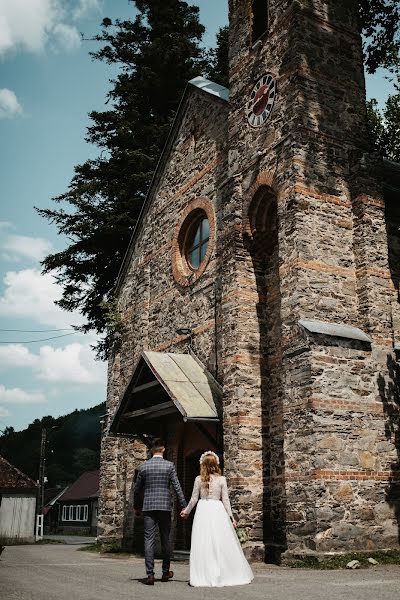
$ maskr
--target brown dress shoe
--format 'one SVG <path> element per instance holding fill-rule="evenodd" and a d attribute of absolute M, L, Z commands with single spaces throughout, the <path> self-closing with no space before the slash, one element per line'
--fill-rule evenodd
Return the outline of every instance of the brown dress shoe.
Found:
<path fill-rule="evenodd" d="M 151 576 L 148 576 L 146 581 L 145 582 L 146 585 L 154 585 L 155 581 L 154 575 L 149 575 Z"/>
<path fill-rule="evenodd" d="M 162 582 L 166 582 L 173 578 L 174 574 L 174 572 L 173 571 L 169 571 L 164 573 L 163 574 L 161 580 Z"/>

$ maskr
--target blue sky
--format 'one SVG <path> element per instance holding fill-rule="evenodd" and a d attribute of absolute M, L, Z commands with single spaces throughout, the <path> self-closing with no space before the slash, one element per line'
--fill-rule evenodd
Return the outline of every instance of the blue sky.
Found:
<path fill-rule="evenodd" d="M 56 416 L 97 404 L 105 399 L 106 366 L 94 360 L 90 345 L 95 338 L 77 334 L 35 343 L 26 342 L 72 333 L 67 328 L 80 322 L 80 316 L 63 312 L 53 304 L 60 295 L 60 290 L 52 277 L 40 275 L 40 259 L 50 251 L 61 249 L 65 241 L 57 237 L 56 230 L 35 213 L 33 206 L 49 207 L 51 198 L 66 191 L 76 165 L 95 155 L 97 150 L 84 142 L 89 111 L 103 109 L 109 82 L 115 72 L 110 67 L 90 59 L 88 52 L 96 47 L 95 43 L 81 40 L 80 31 L 88 37 L 98 32 L 102 17 L 128 19 L 135 14 L 134 5 L 126 0 L 0 0 L 0 261 L 0 406 L 0 432 L 7 424 L 21 430 L 33 420 L 49 414 Z M 207 30 L 204 40 L 207 45 L 214 45 L 216 30 L 227 22 L 227 0 L 199 0 L 201 19 Z M 383 102 L 391 89 L 382 74 L 367 78 L 368 94 Z M 6 329 L 27 330 L 32 332 L 2 331 Z"/>

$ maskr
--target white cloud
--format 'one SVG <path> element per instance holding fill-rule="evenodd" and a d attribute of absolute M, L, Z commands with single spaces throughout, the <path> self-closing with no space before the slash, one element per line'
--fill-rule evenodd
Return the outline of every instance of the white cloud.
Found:
<path fill-rule="evenodd" d="M 12 271 L 7 272 L 4 278 L 5 289 L 0 298 L 0 316 L 9 317 L 28 318 L 40 324 L 57 328 L 63 328 L 81 324 L 85 321 L 78 312 L 71 313 L 64 311 L 54 303 L 61 298 L 62 291 L 52 275 L 48 274 L 43 275 L 36 269 L 25 269 L 16 272 Z"/>
<path fill-rule="evenodd" d="M 64 12 L 60 0 L 0 0 L 0 54 L 4 54 L 10 51 L 21 50 L 38 53 L 43 51 L 56 24 L 61 21 Z"/>
<path fill-rule="evenodd" d="M 38 379 L 54 383 L 85 384 L 101 384 L 106 382 L 106 365 L 95 360 L 95 355 L 88 342 L 84 344 L 77 342 L 67 345 L 63 348 L 55 348 L 49 345 L 42 346 L 37 354 L 32 352 L 25 345 L 13 344 L 0 346 L 0 369 L 23 368 L 28 368 L 32 370 Z"/>
<path fill-rule="evenodd" d="M 11 52 L 22 51 L 33 53 L 42 53 L 49 45 L 53 47 L 58 45 L 68 50 L 75 49 L 81 42 L 80 35 L 74 23 L 85 17 L 92 11 L 98 11 L 101 4 L 99 0 L 78 0 L 74 2 L 70 0 L 0 0 L 0 56 Z"/>
<path fill-rule="evenodd" d="M 49 253 L 53 250 L 52 243 L 45 239 L 18 235 L 10 235 L 5 237 L 1 244 L 2 248 L 6 251 L 7 258 L 11 259 L 26 258 L 36 261 L 40 261 Z"/>
<path fill-rule="evenodd" d="M 88 14 L 93 11 L 99 11 L 101 6 L 100 0 L 79 0 L 79 1 L 72 14 L 74 20 L 79 20 L 84 17 Z"/>
<path fill-rule="evenodd" d="M 0 119 L 13 118 L 23 113 L 22 107 L 18 101 L 16 96 L 14 92 L 6 88 L 2 88 L 4 89 L 0 89 Z"/>
<path fill-rule="evenodd" d="M 105 374 L 106 370 L 105 365 L 94 360 L 94 355 L 89 346 L 78 343 L 69 344 L 64 348 L 54 348 L 49 346 L 45 346 L 40 349 L 40 354 L 38 366 L 39 370 L 38 377 L 49 382 L 59 382 L 89 384 L 103 383 L 105 380 Z"/>
<path fill-rule="evenodd" d="M 54 26 L 54 34 L 57 38 L 58 44 L 68 51 L 72 50 L 80 46 L 81 41 L 81 37 L 78 31 L 75 27 L 61 23 Z"/>
<path fill-rule="evenodd" d="M 0 385 L 0 402 L 4 404 L 18 405 L 29 404 L 46 403 L 46 398 L 42 392 L 27 392 L 20 388 L 11 388 L 7 389 L 4 385 Z"/>
<path fill-rule="evenodd" d="M 3 369 L 13 368 L 30 367 L 36 365 L 37 361 L 35 356 L 31 353 L 27 347 L 19 344 L 9 344 L 0 346 L 0 368 Z"/>

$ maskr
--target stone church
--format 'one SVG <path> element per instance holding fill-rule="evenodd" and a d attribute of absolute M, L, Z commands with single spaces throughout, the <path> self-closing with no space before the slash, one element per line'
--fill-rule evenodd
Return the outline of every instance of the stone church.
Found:
<path fill-rule="evenodd" d="M 399 284 L 400 280 L 400 166 L 371 155 L 367 131 L 364 71 L 355 0 L 229 0 L 230 90 L 199 77 L 188 83 L 120 273 L 117 285 L 118 305 L 125 326 L 109 360 L 107 412 L 103 426 L 99 539 L 137 545 L 141 534 L 132 509 L 132 482 L 152 437 L 161 435 L 167 442 L 167 457 L 175 463 L 187 498 L 190 494 L 201 452 L 211 448 L 220 454 L 230 489 L 233 509 L 247 535 L 246 554 L 254 560 L 278 561 L 297 556 L 398 547 L 400 520 L 400 460 L 399 405 L 396 352 L 400 352 Z M 176 552 L 190 548 L 190 524 L 175 519 L 173 541 Z"/>

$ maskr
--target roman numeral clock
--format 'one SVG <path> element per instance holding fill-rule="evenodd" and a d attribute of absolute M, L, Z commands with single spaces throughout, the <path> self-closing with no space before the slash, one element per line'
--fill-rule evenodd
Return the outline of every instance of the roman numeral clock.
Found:
<path fill-rule="evenodd" d="M 265 74 L 257 80 L 251 92 L 247 105 L 247 120 L 251 127 L 258 128 L 265 124 L 271 114 L 274 105 L 276 93 L 276 81 L 271 74 Z"/>

